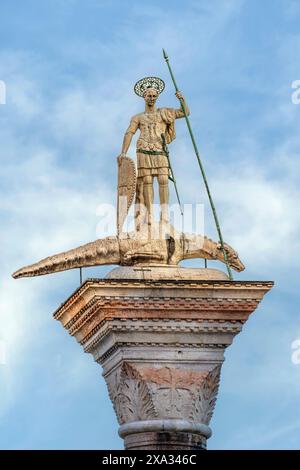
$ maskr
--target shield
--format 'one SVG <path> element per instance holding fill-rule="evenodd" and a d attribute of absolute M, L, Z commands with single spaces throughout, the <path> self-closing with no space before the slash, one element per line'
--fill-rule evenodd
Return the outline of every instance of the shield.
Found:
<path fill-rule="evenodd" d="M 134 161 L 130 158 L 126 156 L 122 157 L 119 157 L 118 172 L 118 184 L 117 207 L 117 226 L 118 234 L 121 233 L 124 222 L 128 213 L 130 207 L 133 201 L 136 189 L 136 169 Z"/>

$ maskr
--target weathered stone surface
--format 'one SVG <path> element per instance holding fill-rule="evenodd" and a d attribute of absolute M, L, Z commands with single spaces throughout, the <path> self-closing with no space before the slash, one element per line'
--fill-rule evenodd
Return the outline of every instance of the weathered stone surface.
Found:
<path fill-rule="evenodd" d="M 158 266 L 120 266 L 113 269 L 106 275 L 106 279 L 131 279 L 158 280 L 165 279 L 188 280 L 228 280 L 228 275 L 218 269 L 196 268 L 182 268 L 179 266 L 169 266 L 171 265 L 162 266 L 156 265 Z"/>
<path fill-rule="evenodd" d="M 109 393 L 120 425 L 120 434 L 124 439 L 126 448 L 131 449 L 137 448 L 154 449 L 170 448 L 187 449 L 205 448 L 207 439 L 211 433 L 209 425 L 216 401 L 225 348 L 232 343 L 234 336 L 240 332 L 244 323 L 273 284 L 272 282 L 238 281 L 229 281 L 224 273 L 216 270 L 176 268 L 179 272 L 175 279 L 172 275 L 172 268 L 150 268 L 140 270 L 121 268 L 114 270 L 104 279 L 88 279 L 53 315 L 102 366 Z M 204 270 L 207 274 L 208 279 L 202 279 Z"/>
<path fill-rule="evenodd" d="M 156 432 L 152 432 L 144 431 L 146 432 L 141 432 L 124 437 L 125 448 L 128 450 L 206 450 L 206 438 L 198 433 L 193 434 L 192 432 L 164 432 L 160 431 Z"/>

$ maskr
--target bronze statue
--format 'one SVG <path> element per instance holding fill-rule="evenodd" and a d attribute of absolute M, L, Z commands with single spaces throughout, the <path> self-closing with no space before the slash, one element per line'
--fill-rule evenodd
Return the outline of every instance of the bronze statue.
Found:
<path fill-rule="evenodd" d="M 176 89 L 176 96 L 181 104 L 181 108 L 155 108 L 156 100 L 165 87 L 164 81 L 156 77 L 147 77 L 138 81 L 134 88 L 137 95 L 145 99 L 145 111 L 133 117 L 125 134 L 121 153 L 118 158 L 118 180 L 117 235 L 100 239 L 74 249 L 48 257 L 38 262 L 20 269 L 13 274 L 14 278 L 37 276 L 77 268 L 110 264 L 131 265 L 152 265 L 175 266 L 183 259 L 200 258 L 219 260 L 226 264 L 231 280 L 230 267 L 241 272 L 244 268 L 236 252 L 220 238 L 220 242 L 215 242 L 202 235 L 181 233 L 176 231 L 169 222 L 168 211 L 169 196 L 168 181 L 170 174 L 170 167 L 165 144 L 170 142 L 176 138 L 174 124 L 176 119 L 185 117 L 188 123 L 189 109 L 181 93 Z M 153 221 L 152 207 L 153 203 L 153 180 L 156 176 L 158 182 L 161 211 L 159 224 Z M 122 226 L 135 195 L 135 232 L 122 232 Z M 139 129 L 140 133 L 137 143 L 137 172 L 134 163 L 127 154 L 133 135 Z M 159 230 L 159 236 L 153 236 L 153 229 L 157 226 L 166 228 L 163 232 Z M 220 230 L 217 223 L 219 235 Z"/>

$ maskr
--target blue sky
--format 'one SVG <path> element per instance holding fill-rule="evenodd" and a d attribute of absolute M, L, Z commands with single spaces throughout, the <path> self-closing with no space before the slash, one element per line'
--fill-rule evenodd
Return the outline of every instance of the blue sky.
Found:
<path fill-rule="evenodd" d="M 292 82 L 300 78 L 298 54 L 300 43 L 300 3 L 292 0 L 133 1 L 99 0 L 0 0 L 0 79 L 6 83 L 6 105 L 0 105 L 1 164 L 0 169 L 1 251 L 0 290 L 0 343 L 6 357 L 0 357 L 0 449 L 117 449 L 123 446 L 117 434 L 117 424 L 100 368 L 52 318 L 52 313 L 79 285 L 78 271 L 72 271 L 34 279 L 12 280 L 10 275 L 15 269 L 53 253 L 66 250 L 97 238 L 99 224 L 98 205 L 115 201 L 116 159 L 129 118 L 142 109 L 143 103 L 132 93 L 135 81 L 146 75 L 159 75 L 167 82 L 159 105 L 176 106 L 177 102 L 161 52 L 162 46 L 168 51 L 180 86 L 190 105 L 192 122 L 218 210 L 225 240 L 237 249 L 247 268 L 237 279 L 274 280 L 276 284 L 227 351 L 217 405 L 211 425 L 214 433 L 209 442 L 209 449 L 296 449 L 300 447 L 300 366 L 291 361 L 291 343 L 300 337 L 299 286 L 299 233 L 300 107 L 291 102 Z M 205 202 L 205 233 L 217 239 L 197 165 L 184 123 L 177 124 L 177 139 L 170 148 L 180 193 L 184 202 Z M 109 268 L 85 269 L 84 277 L 103 276 Z"/>

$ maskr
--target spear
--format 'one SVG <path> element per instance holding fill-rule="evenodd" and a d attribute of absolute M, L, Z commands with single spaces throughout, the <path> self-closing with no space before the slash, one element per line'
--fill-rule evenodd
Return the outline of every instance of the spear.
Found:
<path fill-rule="evenodd" d="M 163 148 L 168 160 L 169 167 L 170 173 L 169 179 L 173 182 L 177 198 L 180 209 L 181 214 L 183 217 L 183 211 L 177 187 L 176 181 L 172 167 L 170 159 L 169 153 L 164 134 L 161 134 L 161 136 L 163 144 Z"/>
<path fill-rule="evenodd" d="M 224 245 L 223 239 L 219 222 L 216 210 L 211 194 L 205 172 L 201 161 L 200 156 L 196 142 L 193 133 L 190 122 L 183 104 L 182 99 L 180 99 L 181 108 L 184 114 L 188 129 L 201 172 L 208 197 L 213 215 L 217 230 L 223 254 L 227 269 L 228 275 L 230 280 L 233 280 L 233 278 L 229 264 L 227 254 Z M 177 93 L 179 90 L 175 78 L 170 65 L 168 56 L 165 50 L 163 48 L 163 55 L 168 67 L 170 74 L 172 80 Z"/>

